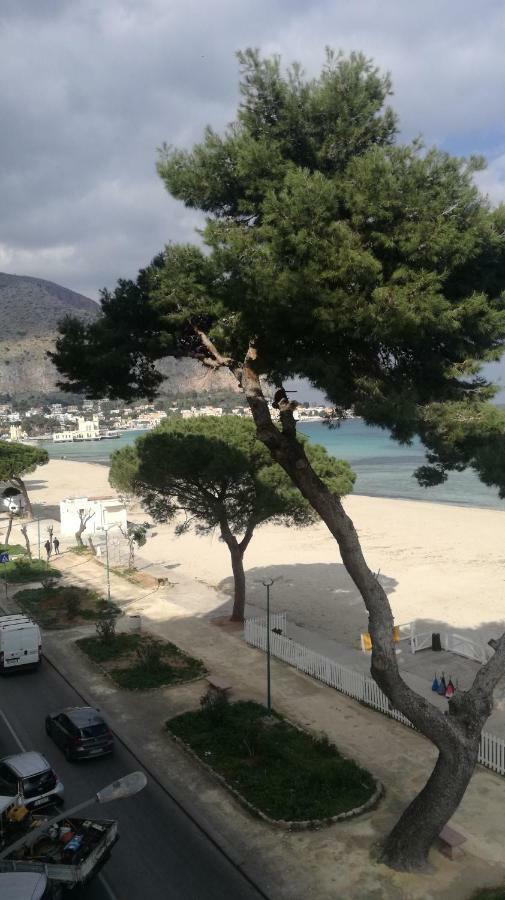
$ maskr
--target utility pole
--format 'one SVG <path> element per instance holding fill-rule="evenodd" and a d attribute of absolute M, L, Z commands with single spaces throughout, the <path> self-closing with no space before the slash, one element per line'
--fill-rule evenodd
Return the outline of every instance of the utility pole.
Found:
<path fill-rule="evenodd" d="M 270 578 L 263 580 L 262 584 L 266 587 L 267 595 L 267 645 L 266 649 L 267 659 L 267 704 L 268 716 L 271 716 L 271 665 L 270 642 L 270 589 L 275 580 Z"/>

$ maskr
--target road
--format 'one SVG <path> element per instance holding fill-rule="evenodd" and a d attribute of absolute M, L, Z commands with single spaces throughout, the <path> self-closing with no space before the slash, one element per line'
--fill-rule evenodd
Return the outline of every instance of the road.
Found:
<path fill-rule="evenodd" d="M 88 817 L 119 819 L 120 839 L 102 872 L 80 895 L 87 900 L 224 900 L 260 900 L 264 895 L 257 890 L 156 782 L 147 774 L 147 787 L 136 797 L 104 806 L 92 806 L 85 812 Z M 23 750 L 37 750 L 45 755 L 65 785 L 65 806 L 69 807 L 91 796 L 100 788 L 126 773 L 140 768 L 137 760 L 118 741 L 114 757 L 69 764 L 59 749 L 45 733 L 44 720 L 46 713 L 68 706 L 82 705 L 80 698 L 46 660 L 38 672 L 14 674 L 0 679 L 0 757 Z"/>

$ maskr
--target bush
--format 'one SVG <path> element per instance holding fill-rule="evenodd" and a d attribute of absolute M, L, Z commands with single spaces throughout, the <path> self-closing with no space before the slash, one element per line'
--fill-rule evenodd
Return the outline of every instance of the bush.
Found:
<path fill-rule="evenodd" d="M 162 665 L 162 661 L 163 647 L 161 643 L 155 639 L 147 636 L 143 641 L 140 642 L 136 649 L 136 654 L 139 661 L 139 665 L 147 671 L 152 672 L 158 671 Z"/>
<path fill-rule="evenodd" d="M 74 594 L 70 594 L 66 599 L 66 606 L 67 616 L 69 620 L 73 620 L 80 614 L 81 610 L 81 601 L 80 597 Z"/>
<path fill-rule="evenodd" d="M 116 623 L 117 617 L 113 612 L 106 613 L 101 613 L 95 624 L 97 636 L 102 643 L 109 644 L 114 642 L 116 635 Z"/>
<path fill-rule="evenodd" d="M 229 701 L 227 693 L 223 692 L 218 692 L 210 688 L 204 693 L 200 699 L 200 706 L 202 711 L 207 715 L 211 722 L 217 723 L 221 723 L 225 718 L 229 708 Z"/>

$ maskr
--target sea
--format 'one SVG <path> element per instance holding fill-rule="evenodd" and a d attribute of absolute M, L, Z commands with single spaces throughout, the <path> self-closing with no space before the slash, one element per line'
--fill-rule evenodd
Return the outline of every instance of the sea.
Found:
<path fill-rule="evenodd" d="M 301 422 L 297 428 L 313 442 L 322 445 L 331 455 L 349 461 L 357 476 L 354 493 L 361 495 L 423 501 L 497 509 L 505 511 L 505 500 L 499 499 L 497 489 L 487 488 L 472 471 L 452 472 L 445 484 L 430 488 L 420 487 L 414 476 L 415 469 L 427 462 L 421 443 L 416 439 L 409 447 L 401 446 L 391 439 L 388 431 L 366 426 L 361 419 L 347 419 L 337 428 L 329 428 L 321 422 Z M 58 444 L 47 442 L 38 443 L 54 459 L 67 459 L 107 465 L 113 452 L 133 442 L 143 431 L 127 431 L 117 439 L 106 439 L 99 441 Z"/>

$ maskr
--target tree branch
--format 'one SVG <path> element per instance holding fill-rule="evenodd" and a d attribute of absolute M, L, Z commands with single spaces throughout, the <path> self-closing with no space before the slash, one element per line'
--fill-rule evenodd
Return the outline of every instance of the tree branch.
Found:
<path fill-rule="evenodd" d="M 244 553 L 248 546 L 251 540 L 257 523 L 256 518 L 252 517 L 247 524 L 245 532 L 243 537 L 239 544 L 242 554 Z"/>
<path fill-rule="evenodd" d="M 492 710 L 494 689 L 505 673 L 505 633 L 498 639 L 493 639 L 488 642 L 495 652 L 492 656 L 477 672 L 469 690 L 465 692 L 462 697 L 456 697 L 456 701 L 460 707 L 464 706 L 467 713 L 475 719 L 475 727 L 481 729 Z"/>
<path fill-rule="evenodd" d="M 216 368 L 221 367 L 228 367 L 232 366 L 234 362 L 231 357 L 223 357 L 219 352 L 209 337 L 200 329 L 196 325 L 192 325 L 193 329 L 198 336 L 202 344 L 210 354 L 211 358 L 214 362 L 212 366 Z M 201 359 L 203 363 L 208 365 L 211 364 L 211 360 Z"/>

